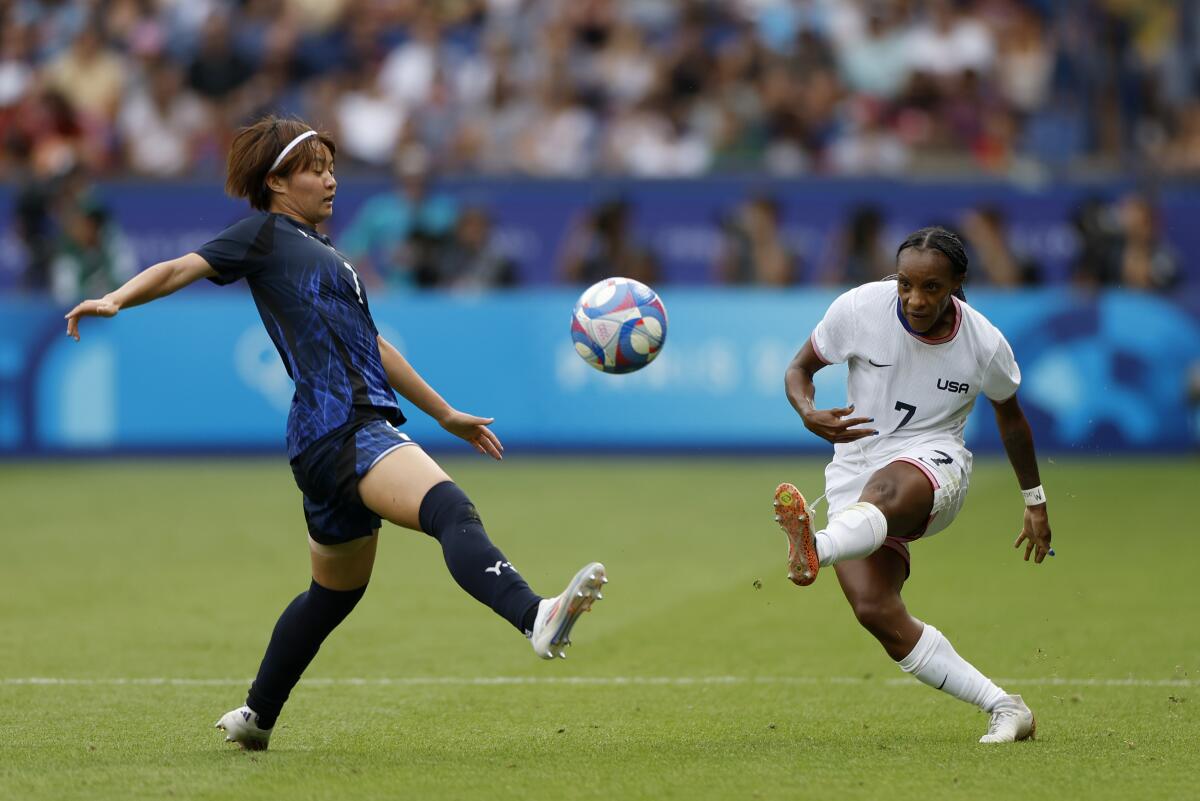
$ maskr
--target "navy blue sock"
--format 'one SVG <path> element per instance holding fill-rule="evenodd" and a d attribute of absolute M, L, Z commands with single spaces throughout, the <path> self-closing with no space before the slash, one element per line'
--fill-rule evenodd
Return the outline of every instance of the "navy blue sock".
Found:
<path fill-rule="evenodd" d="M 419 519 L 422 530 L 440 542 L 447 566 L 457 583 L 473 597 L 489 607 L 519 630 L 527 634 L 531 631 L 540 596 L 536 595 L 517 571 L 488 537 L 476 509 L 462 490 L 454 482 L 446 481 L 431 488 L 420 504 Z"/>
<path fill-rule="evenodd" d="M 284 611 L 277 622 L 257 675 L 249 691 L 246 704 L 258 714 L 260 728 L 271 728 L 301 675 L 315 656 L 326 637 L 345 619 L 365 593 L 366 587 L 348 591 L 338 591 L 325 588 L 313 580 L 308 591 L 298 595 Z"/>

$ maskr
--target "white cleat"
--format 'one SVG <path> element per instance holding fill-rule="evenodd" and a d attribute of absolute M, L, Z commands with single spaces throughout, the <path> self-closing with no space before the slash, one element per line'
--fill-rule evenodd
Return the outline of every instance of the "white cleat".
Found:
<path fill-rule="evenodd" d="M 1005 743 L 1035 738 L 1036 721 L 1032 712 L 1024 702 L 1020 695 L 1005 695 L 992 711 L 987 733 L 980 738 L 979 743 Z"/>
<path fill-rule="evenodd" d="M 569 637 L 572 628 L 579 616 L 590 609 L 593 603 L 600 598 L 600 587 L 607 582 L 604 565 L 593 561 L 578 572 L 560 595 L 542 600 L 539 605 L 530 639 L 534 651 L 543 659 L 566 658 L 565 648 L 571 644 Z"/>
<path fill-rule="evenodd" d="M 245 750 L 252 751 L 266 750 L 272 729 L 262 729 L 258 727 L 258 714 L 247 706 L 242 706 L 227 713 L 218 720 L 214 727 L 226 731 L 226 742 L 232 742 L 236 743 Z"/>

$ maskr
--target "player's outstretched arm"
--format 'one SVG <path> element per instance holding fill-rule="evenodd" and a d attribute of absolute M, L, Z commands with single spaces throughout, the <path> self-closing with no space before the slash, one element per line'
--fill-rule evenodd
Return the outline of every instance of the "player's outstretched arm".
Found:
<path fill-rule="evenodd" d="M 813 382 L 813 374 L 827 365 L 817 355 L 810 342 L 806 341 L 785 372 L 785 390 L 790 403 L 802 419 L 806 428 L 818 436 L 832 443 L 843 443 L 878 434 L 876 429 L 851 427 L 873 422 L 873 418 L 847 416 L 853 411 L 853 406 L 829 409 L 816 409 L 814 403 L 815 388 Z"/>
<path fill-rule="evenodd" d="M 503 447 L 499 439 L 488 427 L 495 419 L 475 416 L 454 409 L 423 379 L 396 348 L 380 335 L 377 339 L 384 368 L 390 385 L 408 401 L 437 421 L 444 429 L 468 442 L 480 453 L 498 460 L 502 459 Z"/>
<path fill-rule="evenodd" d="M 84 317 L 114 317 L 121 309 L 140 305 L 170 294 L 201 278 L 218 275 L 205 260 L 197 254 L 190 253 L 175 259 L 158 263 L 137 274 L 121 287 L 99 299 L 89 299 L 80 303 L 64 316 L 67 321 L 67 335 L 79 341 L 79 320 Z"/>
<path fill-rule="evenodd" d="M 1015 395 L 1006 400 L 993 403 L 1000 435 L 1008 457 L 1022 490 L 1040 490 L 1041 485 L 1031 430 Z M 1051 531 L 1048 521 L 1047 505 L 1044 499 L 1039 503 L 1026 506 L 1022 530 L 1015 542 L 1014 547 L 1025 545 L 1024 558 L 1027 562 L 1032 554 L 1035 563 L 1041 563 L 1047 555 L 1051 553 Z"/>

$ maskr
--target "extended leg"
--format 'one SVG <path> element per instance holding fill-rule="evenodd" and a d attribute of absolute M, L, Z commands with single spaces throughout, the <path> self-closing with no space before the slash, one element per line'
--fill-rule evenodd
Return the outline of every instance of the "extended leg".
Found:
<path fill-rule="evenodd" d="M 474 598 L 489 607 L 523 633 L 531 631 L 540 597 L 536 595 L 499 549 L 490 541 L 477 511 L 466 495 L 434 461 L 417 446 L 407 446 L 388 454 L 361 479 L 359 492 L 364 504 L 378 515 L 398 525 L 425 532 L 440 543 L 448 569 L 458 584 Z"/>
<path fill-rule="evenodd" d="M 1032 736 L 1034 724 L 1032 715 L 1019 696 L 1009 695 L 958 654 L 948 640 L 933 626 L 918 620 L 909 614 L 900 595 L 907 569 L 900 554 L 885 548 L 876 551 L 866 558 L 839 563 L 835 568 L 843 591 L 861 625 L 875 637 L 901 669 L 926 684 L 976 706 L 992 715 L 989 731 L 980 742 L 1005 742 Z"/>
<path fill-rule="evenodd" d="M 419 447 L 402 447 L 382 459 L 359 483 L 359 491 L 365 505 L 387 520 L 402 526 L 426 532 L 440 543 L 449 572 L 461 587 L 529 637 L 536 653 L 542 657 L 565 656 L 563 649 L 569 642 L 570 631 L 579 615 L 601 598 L 600 588 L 606 581 L 604 565 L 592 561 L 579 570 L 558 596 L 546 599 L 536 595 L 501 551 L 489 539 L 476 508 L 462 490 Z"/>

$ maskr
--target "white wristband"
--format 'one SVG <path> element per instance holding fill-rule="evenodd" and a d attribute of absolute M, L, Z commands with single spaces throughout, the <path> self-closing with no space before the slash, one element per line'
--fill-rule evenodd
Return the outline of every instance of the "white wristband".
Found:
<path fill-rule="evenodd" d="M 1030 489 L 1022 489 L 1022 493 L 1026 507 L 1033 506 L 1046 503 L 1046 497 L 1043 486 L 1041 485 Z"/>

